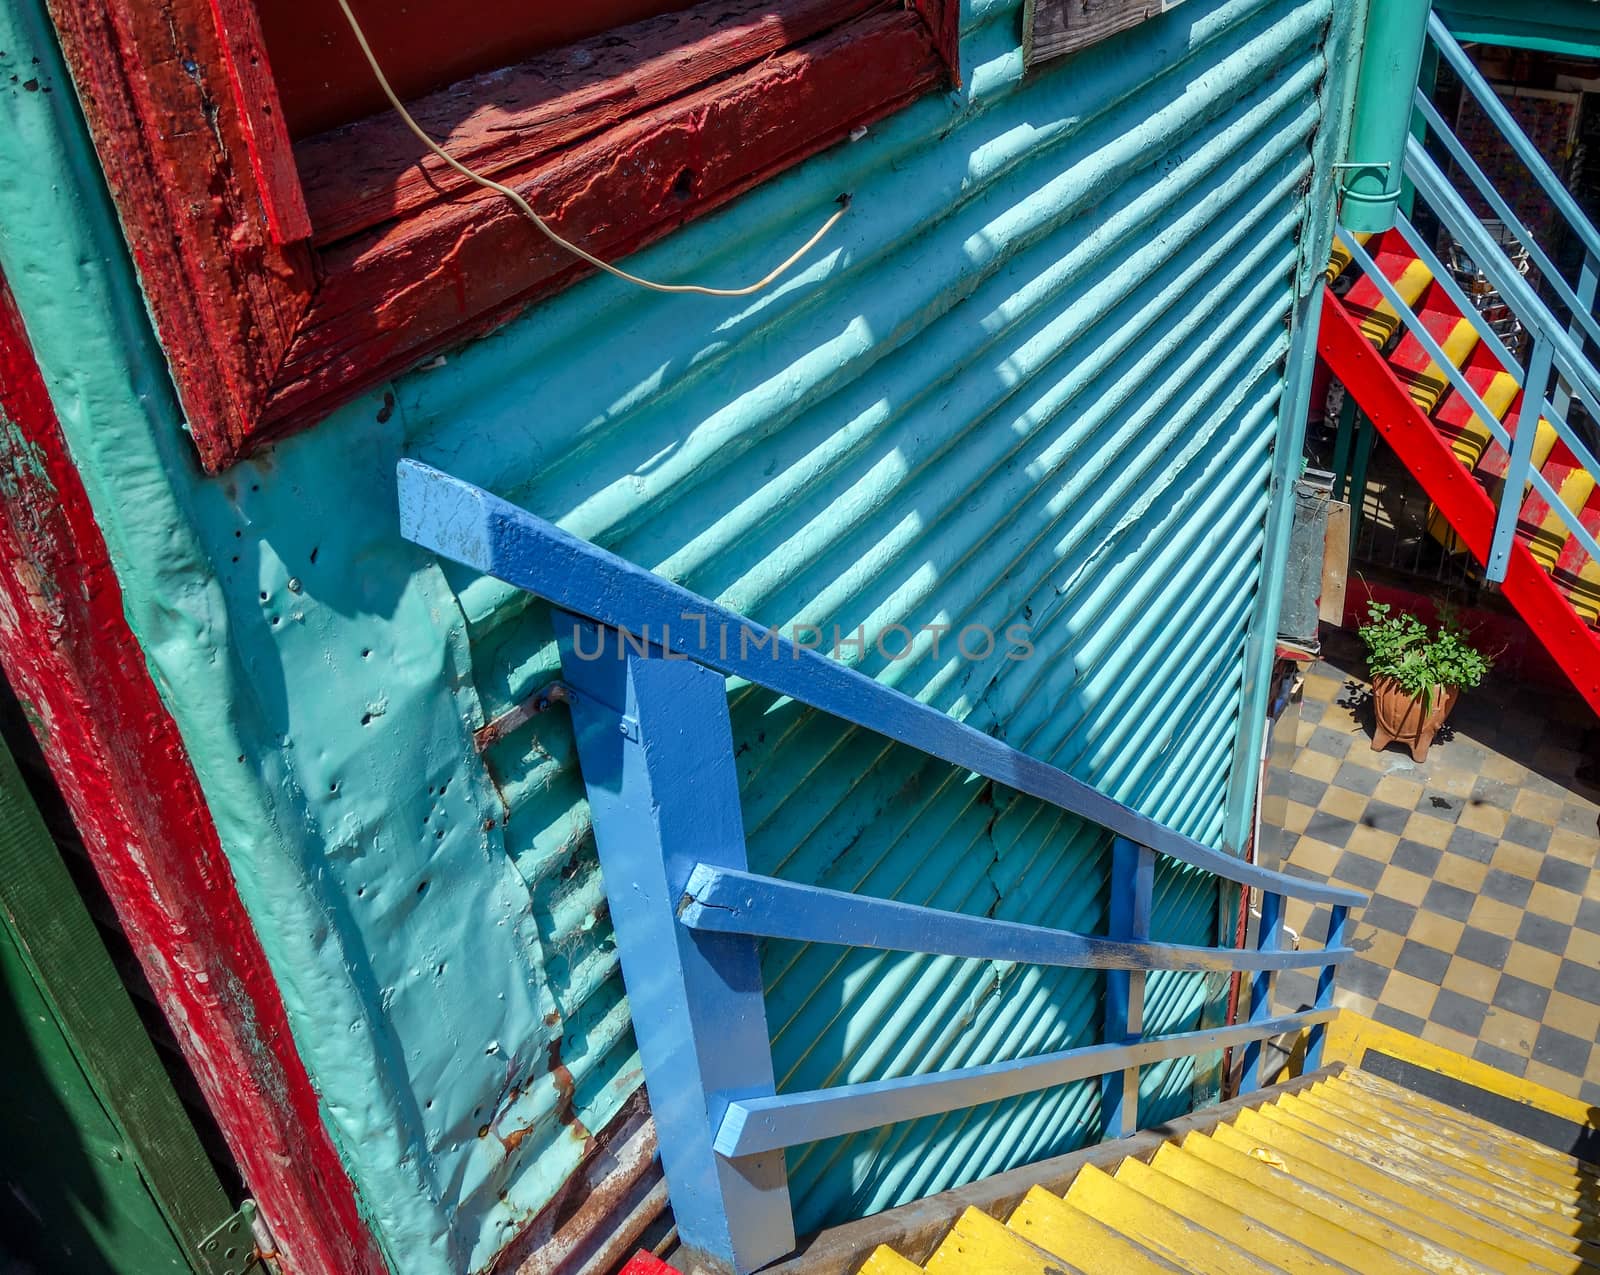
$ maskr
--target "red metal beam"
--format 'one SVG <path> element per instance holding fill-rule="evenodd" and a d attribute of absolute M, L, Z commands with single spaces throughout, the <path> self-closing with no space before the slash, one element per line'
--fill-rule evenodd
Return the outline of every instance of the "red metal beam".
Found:
<path fill-rule="evenodd" d="M 318 1098 L 292 1041 L 282 1001 L 241 901 L 189 759 L 125 618 L 118 582 L 9 289 L 0 277 L 0 525 L 0 664 L 27 710 L 60 789 L 181 1048 L 275 1237 L 282 1267 L 289 1275 L 377 1275 L 387 1269 L 359 1212 L 356 1196 L 322 1120 Z"/>
<path fill-rule="evenodd" d="M 1487 561 L 1495 520 L 1495 506 L 1489 495 L 1463 467 L 1428 417 L 1418 408 L 1383 356 L 1362 334 L 1356 321 L 1330 291 L 1324 297 L 1319 352 L 1481 565 Z M 1520 538 L 1514 542 L 1501 596 L 1521 615 L 1589 705 L 1600 714 L 1600 639 L 1574 610 L 1548 573 L 1541 568 Z"/>

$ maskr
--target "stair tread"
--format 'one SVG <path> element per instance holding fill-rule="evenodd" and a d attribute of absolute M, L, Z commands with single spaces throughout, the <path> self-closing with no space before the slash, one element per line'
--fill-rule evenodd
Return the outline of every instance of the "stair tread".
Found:
<path fill-rule="evenodd" d="M 1360 1160 L 1327 1147 L 1265 1118 L 1245 1124 L 1252 1112 L 1244 1112 L 1236 1125 L 1219 1127 L 1216 1134 L 1225 1141 L 1237 1139 L 1248 1153 L 1252 1142 L 1271 1149 L 1293 1176 L 1315 1183 L 1361 1207 L 1456 1252 L 1481 1265 L 1512 1275 L 1524 1275 L 1531 1262 L 1496 1227 L 1487 1227 L 1443 1201 L 1411 1191 Z"/>
<path fill-rule="evenodd" d="M 1568 518 L 1578 518 L 1596 488 L 1596 477 L 1579 464 L 1565 445 L 1558 442 L 1540 472 L 1554 490 L 1565 513 L 1557 512 L 1539 490 L 1530 490 L 1519 513 L 1517 534 L 1529 547 L 1531 553 L 1545 570 L 1552 570 L 1571 535 Z"/>
<path fill-rule="evenodd" d="M 1455 1275 L 1467 1261 L 1489 1270 L 1512 1270 L 1516 1264 L 1508 1255 L 1496 1255 L 1493 1260 L 1483 1260 L 1483 1254 L 1496 1252 L 1471 1238 L 1438 1225 L 1420 1232 L 1406 1210 L 1390 1208 L 1363 1195 L 1342 1177 L 1326 1175 L 1314 1166 L 1287 1158 L 1232 1126 L 1220 1126 L 1210 1138 L 1197 1135 L 1185 1141 L 1185 1148 L 1209 1159 L 1276 1192 L 1294 1195 L 1308 1210 L 1343 1228 L 1362 1236 L 1425 1269 Z"/>
<path fill-rule="evenodd" d="M 1432 281 L 1432 272 L 1412 251 L 1397 229 L 1383 232 L 1375 246 L 1370 242 L 1366 245 L 1375 265 L 1407 305 L 1413 307 Z M 1400 327 L 1401 319 L 1373 280 L 1363 273 L 1355 282 L 1342 302 L 1356 319 L 1364 335 L 1381 349 Z"/>
<path fill-rule="evenodd" d="M 1552 569 L 1552 577 L 1578 613 L 1592 626 L 1600 619 L 1600 563 L 1596 563 L 1576 536 L 1569 534 Z M 1600 540 L 1600 488 L 1596 489 L 1577 516 L 1581 525 L 1593 536 Z"/>
<path fill-rule="evenodd" d="M 1367 1155 L 1375 1166 L 1422 1191 L 1430 1188 L 1484 1219 L 1499 1223 L 1508 1233 L 1563 1253 L 1580 1252 L 1593 1261 L 1600 1253 L 1586 1249 L 1576 1237 L 1582 1225 L 1558 1211 L 1560 1201 L 1552 1196 L 1541 1202 L 1529 1189 L 1495 1174 L 1481 1154 L 1473 1166 L 1449 1159 L 1437 1145 L 1424 1154 L 1407 1144 L 1392 1127 L 1365 1130 L 1350 1117 L 1306 1096 L 1292 1106 L 1284 1104 L 1283 1110 L 1322 1132 L 1315 1136 L 1356 1156 Z"/>
<path fill-rule="evenodd" d="M 989 1275 L 1084 1275 L 1076 1267 L 1063 1267 L 1061 1260 L 1039 1248 L 1027 1238 L 980 1210 L 969 1207 L 960 1216 L 948 1234 L 922 1268 L 929 1275 L 962 1275 L 966 1272 L 981 1271 Z"/>
<path fill-rule="evenodd" d="M 1430 1096 L 1413 1091 L 1395 1082 L 1362 1070 L 1346 1068 L 1337 1079 L 1339 1083 L 1357 1086 L 1436 1118 L 1501 1136 L 1530 1156 L 1547 1159 L 1556 1164 L 1574 1169 L 1580 1177 L 1591 1179 L 1600 1173 L 1600 1166 L 1590 1165 L 1576 1157 L 1516 1132 L 1504 1128 L 1470 1112 L 1460 1110 Z M 1596 499 L 1596 510 L 1600 513 L 1600 499 Z"/>
<path fill-rule="evenodd" d="M 1262 1259 L 1248 1258 L 1229 1243 L 1209 1231 L 1203 1221 L 1187 1218 L 1098 1169 L 1089 1166 L 1080 1171 L 1064 1197 L 1067 1203 L 1094 1217 L 1116 1226 L 1124 1234 L 1138 1234 L 1144 1244 L 1199 1275 L 1230 1275 L 1233 1271 L 1255 1270 L 1285 1275 L 1281 1268 Z"/>
<path fill-rule="evenodd" d="M 1141 1194 L 1269 1265 L 1290 1275 L 1311 1275 L 1315 1272 L 1350 1271 L 1354 1275 L 1353 1269 L 1306 1246 L 1265 1219 L 1253 1218 L 1227 1202 L 1165 1174 L 1141 1160 L 1129 1158 L 1117 1170 L 1114 1177 Z"/>
<path fill-rule="evenodd" d="M 1389 1169 L 1312 1134 L 1295 1116 L 1274 1107 L 1262 1107 L 1258 1120 L 1245 1123 L 1254 1112 L 1244 1112 L 1239 1126 L 1282 1152 L 1289 1152 L 1325 1169 L 1335 1164 L 1352 1182 L 1381 1197 L 1382 1205 L 1406 1210 L 1415 1230 L 1443 1227 L 1481 1246 L 1473 1255 L 1480 1261 L 1500 1262 L 1499 1269 L 1525 1270 L 1534 1267 L 1566 1273 L 1561 1253 L 1513 1231 L 1433 1186 L 1415 1184 Z"/>
<path fill-rule="evenodd" d="M 1477 328 L 1460 314 L 1441 285 L 1434 280 L 1421 299 L 1416 311 L 1422 326 L 1441 348 L 1453 366 L 1462 368 L 1480 343 Z M 1425 412 L 1431 413 L 1451 386 L 1448 373 L 1436 363 L 1416 333 L 1407 331 L 1388 361 L 1417 405 Z"/>
<path fill-rule="evenodd" d="M 887 1245 L 879 1245 L 868 1258 L 860 1269 L 859 1275 L 923 1275 L 923 1268 L 898 1253 Z"/>
<path fill-rule="evenodd" d="M 1088 1275 L 1165 1275 L 1185 1269 L 1042 1188 L 1034 1186 L 1012 1214 L 1007 1226 L 1043 1251 Z"/>
<path fill-rule="evenodd" d="M 1493 438 L 1489 426 L 1480 420 L 1468 398 L 1452 387 L 1442 398 L 1433 415 L 1434 423 L 1463 464 L 1471 469 Z M 1517 400 L 1520 390 L 1515 378 L 1503 369 L 1489 347 L 1480 342 L 1474 348 L 1463 369 L 1466 381 L 1495 415 L 1496 420 L 1504 420 Z"/>
<path fill-rule="evenodd" d="M 1424 1251 L 1422 1240 L 1399 1233 L 1375 1216 L 1196 1132 L 1180 1144 L 1169 1144 L 1159 1150 L 1151 1163 L 1159 1171 L 1205 1191 L 1326 1252 L 1338 1252 L 1366 1275 L 1399 1275 L 1418 1270 L 1455 1270 L 1459 1264 L 1447 1250 Z"/>
<path fill-rule="evenodd" d="M 1358 1105 L 1359 1110 L 1374 1109 L 1415 1131 L 1419 1139 L 1433 1138 L 1447 1141 L 1453 1146 L 1490 1148 L 1501 1161 L 1503 1168 L 1530 1182 L 1542 1181 L 1577 1196 L 1587 1180 L 1576 1161 L 1497 1125 L 1442 1106 L 1424 1108 L 1415 1101 L 1422 1096 L 1411 1094 L 1409 1102 L 1352 1083 L 1347 1076 L 1341 1076 L 1323 1086 L 1332 1094 Z"/>

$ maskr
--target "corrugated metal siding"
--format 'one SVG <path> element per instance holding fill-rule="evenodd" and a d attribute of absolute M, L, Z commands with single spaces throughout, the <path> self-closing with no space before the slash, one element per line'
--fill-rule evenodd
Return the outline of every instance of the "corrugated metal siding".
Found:
<path fill-rule="evenodd" d="M 859 659 L 870 673 L 1047 759 L 1186 832 L 1215 843 L 1222 827 L 1245 636 L 1258 582 L 1268 475 L 1331 0 L 1188 0 L 1168 15 L 1026 78 L 1018 49 L 1019 3 L 972 4 L 962 40 L 969 95 L 924 101 L 644 255 L 655 274 L 737 277 L 800 237 L 841 188 L 857 198 L 829 253 L 789 284 L 742 307 L 646 296 L 594 279 L 399 388 L 413 454 L 487 486 L 610 548 L 771 624 L 1032 626 L 1033 660 L 967 662 L 920 642 L 912 660 Z M 732 688 L 751 859 L 757 870 L 863 892 L 1092 931 L 1105 927 L 1107 843 L 1097 830 L 749 687 Z M 1006 1058 L 1095 1039 L 1103 980 L 1091 973 L 771 944 L 764 956 L 779 1084 L 792 1089 Z M 551 713 L 495 745 L 488 759 L 507 807 L 506 844 L 530 885 L 573 1103 L 549 1103 L 512 1169 L 555 1157 L 573 1117 L 597 1129 L 640 1080 L 568 725 Z M 969 1180 L 1097 1137 L 1097 1090 L 1078 1086 L 797 1150 L 790 1160 L 800 1226 L 811 1227 Z M 492 581 L 457 578 L 486 719 L 558 675 L 546 612 Z M 1206 875 L 1163 864 L 1157 887 L 1156 936 L 1196 944 L 1216 940 L 1217 887 Z M 1148 1028 L 1167 1032 L 1217 1013 L 1218 983 L 1161 973 L 1150 979 Z M 1187 1108 L 1196 1071 L 1188 1064 L 1152 1069 L 1143 1084 L 1146 1119 Z M 460 1224 L 486 1216 L 507 1175 L 459 1185 Z"/>

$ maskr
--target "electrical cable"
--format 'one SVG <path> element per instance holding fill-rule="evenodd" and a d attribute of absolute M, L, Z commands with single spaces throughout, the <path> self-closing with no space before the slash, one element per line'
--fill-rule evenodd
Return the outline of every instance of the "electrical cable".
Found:
<path fill-rule="evenodd" d="M 752 295 L 771 285 L 810 251 L 849 210 L 851 198 L 848 194 L 838 196 L 840 206 L 808 240 L 788 258 L 758 281 L 740 288 L 718 288 L 692 284 L 662 284 L 630 273 L 603 260 L 564 238 L 549 226 L 517 191 L 477 172 L 450 154 L 425 131 L 408 111 L 389 82 L 347 0 L 336 0 L 382 92 L 406 126 L 426 148 L 467 179 L 506 198 L 551 241 L 593 266 L 624 281 L 654 292 L 736 298 Z"/>

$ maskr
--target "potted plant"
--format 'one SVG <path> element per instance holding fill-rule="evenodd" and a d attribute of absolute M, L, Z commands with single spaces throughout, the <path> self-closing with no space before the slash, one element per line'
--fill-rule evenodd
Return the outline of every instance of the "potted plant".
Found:
<path fill-rule="evenodd" d="M 1357 630 L 1367 652 L 1376 721 L 1372 747 L 1380 751 L 1396 740 L 1408 746 L 1415 761 L 1423 761 L 1438 730 L 1445 722 L 1463 690 L 1479 686 L 1493 662 L 1470 644 L 1465 633 L 1445 614 L 1436 632 L 1410 613 L 1395 613 L 1389 604 L 1369 602 L 1367 623 Z"/>

